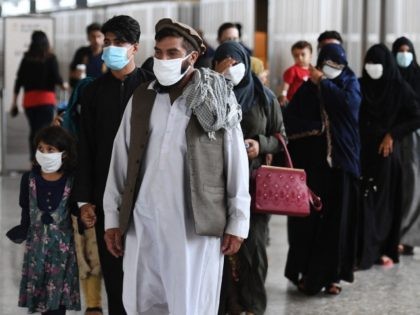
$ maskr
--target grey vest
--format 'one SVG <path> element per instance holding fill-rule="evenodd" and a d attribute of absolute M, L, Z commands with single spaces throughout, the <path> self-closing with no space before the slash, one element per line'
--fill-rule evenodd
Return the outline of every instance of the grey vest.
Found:
<path fill-rule="evenodd" d="M 192 114 L 186 130 L 188 169 L 189 189 L 187 193 L 188 211 L 192 211 L 196 233 L 200 235 L 213 236 L 222 236 L 225 229 L 227 216 L 226 179 L 224 168 L 224 130 L 216 131 L 216 140 L 210 140 L 207 134 L 200 125 L 195 115 Z M 155 91 L 148 88 L 149 82 L 139 86 L 133 93 L 131 122 L 130 143 L 128 157 L 127 178 L 120 208 L 120 228 L 124 234 L 129 225 L 142 180 L 140 170 L 149 137 L 149 131 L 150 117 L 156 95 Z"/>

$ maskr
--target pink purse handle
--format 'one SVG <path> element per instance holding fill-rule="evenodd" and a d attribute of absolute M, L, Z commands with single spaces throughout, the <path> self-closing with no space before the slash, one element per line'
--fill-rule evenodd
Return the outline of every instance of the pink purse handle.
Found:
<path fill-rule="evenodd" d="M 293 164 L 285 141 L 283 137 L 279 132 L 274 135 L 281 145 L 283 149 L 285 162 L 285 167 L 289 168 L 293 168 Z M 308 187 L 309 196 L 308 196 L 310 204 L 311 204 L 314 210 L 319 211 L 321 210 L 323 205 L 322 204 L 321 198 L 319 197 Z"/>
<path fill-rule="evenodd" d="M 283 137 L 280 133 L 277 133 L 274 135 L 281 145 L 283 149 L 285 161 L 285 167 L 289 168 L 293 168 L 293 164 L 285 141 Z"/>

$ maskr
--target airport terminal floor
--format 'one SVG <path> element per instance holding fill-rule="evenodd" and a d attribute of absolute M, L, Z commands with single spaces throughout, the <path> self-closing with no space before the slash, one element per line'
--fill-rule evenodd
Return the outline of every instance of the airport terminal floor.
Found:
<path fill-rule="evenodd" d="M 381 314 L 410 315 L 420 314 L 420 249 L 416 247 L 414 256 L 403 256 L 400 263 L 389 269 L 382 267 L 376 266 L 369 270 L 357 272 L 354 284 L 343 283 L 343 292 L 338 296 L 332 296 L 322 293 L 313 297 L 308 297 L 301 294 L 286 279 L 283 274 L 287 251 L 286 217 L 272 217 L 270 225 L 271 241 L 268 249 L 269 261 L 269 269 L 266 284 L 268 292 L 268 304 L 267 315 L 300 314 L 326 315 L 330 314 L 377 315 Z M 26 309 L 17 307 L 17 300 L 21 266 L 24 246 L 12 244 L 5 236 L 6 231 L 18 223 L 20 219 L 20 210 L 18 206 L 18 191 L 20 176 L 0 177 L 0 224 L 1 228 L 0 249 L 0 273 L 1 277 L 0 298 L 0 315 L 19 315 L 26 314 Z M 82 312 L 67 312 L 68 315 L 82 315 Z"/>

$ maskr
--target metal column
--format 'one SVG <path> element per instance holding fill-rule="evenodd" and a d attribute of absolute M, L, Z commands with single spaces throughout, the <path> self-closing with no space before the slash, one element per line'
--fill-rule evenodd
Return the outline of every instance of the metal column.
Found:
<path fill-rule="evenodd" d="M 36 0 L 30 0 L 30 14 L 35 14 L 36 12 Z"/>
<path fill-rule="evenodd" d="M 76 0 L 76 4 L 77 8 L 87 8 L 87 0 Z"/>
<path fill-rule="evenodd" d="M 381 0 L 380 3 L 380 31 L 379 36 L 380 42 L 385 44 L 386 42 L 386 33 L 387 11 L 387 1 L 385 0 Z"/>
<path fill-rule="evenodd" d="M 362 15 L 361 43 L 361 54 L 362 62 L 361 64 L 363 65 L 364 56 L 367 49 L 368 33 L 368 0 L 363 0 Z"/>

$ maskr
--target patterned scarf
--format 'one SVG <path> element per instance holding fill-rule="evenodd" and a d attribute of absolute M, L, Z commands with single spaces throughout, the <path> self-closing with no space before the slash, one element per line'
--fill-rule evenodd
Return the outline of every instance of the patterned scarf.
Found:
<path fill-rule="evenodd" d="M 215 140 L 215 131 L 223 128 L 230 129 L 237 125 L 242 120 L 242 113 L 241 108 L 236 99 L 233 89 L 233 85 L 227 82 L 223 76 L 207 68 L 200 68 L 195 71 L 189 85 L 184 89 L 183 94 L 186 99 L 186 104 L 196 116 L 203 129 L 207 132 L 210 139 Z"/>

